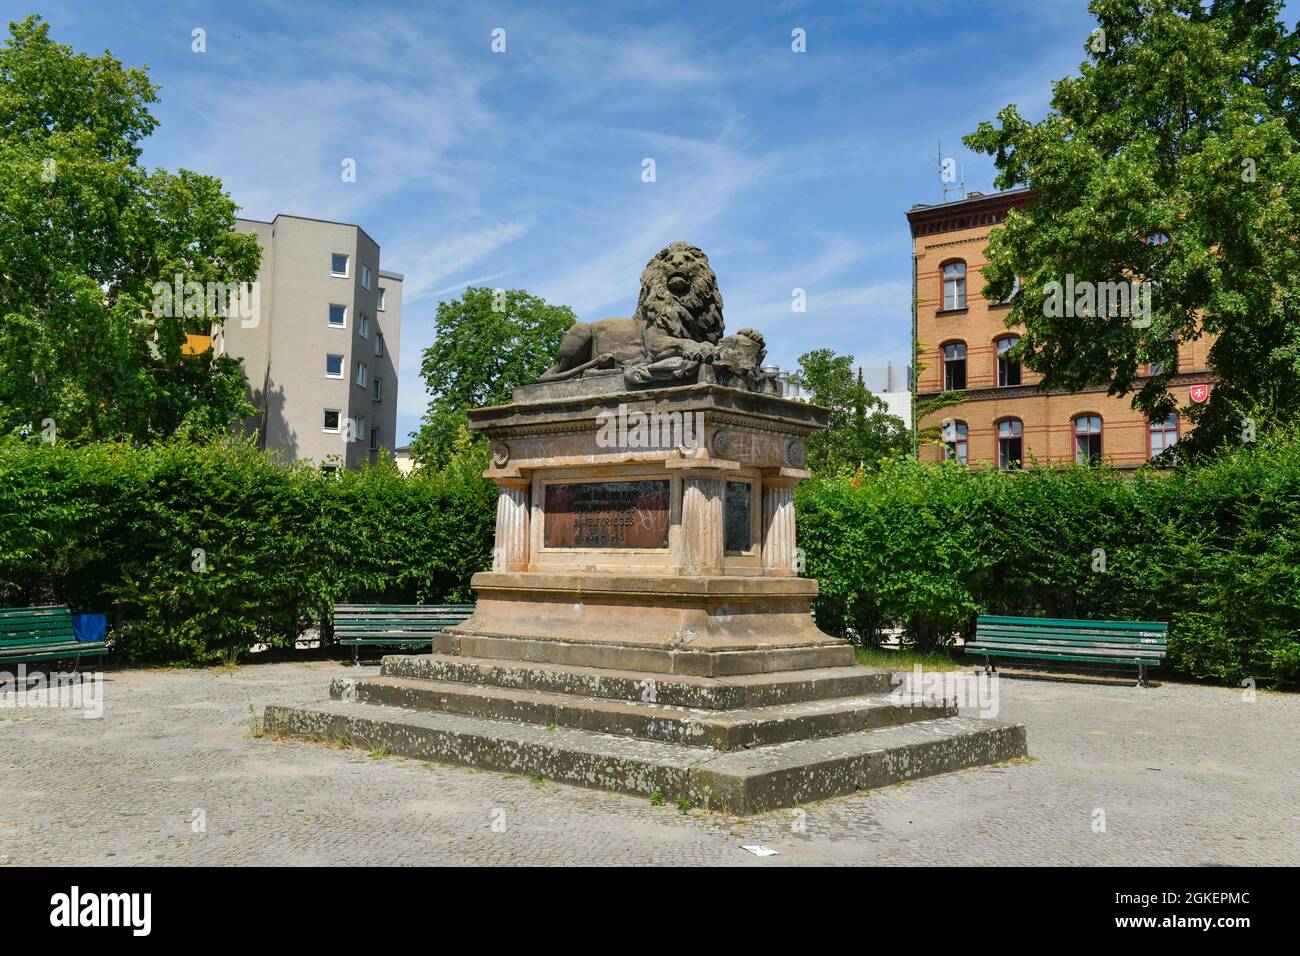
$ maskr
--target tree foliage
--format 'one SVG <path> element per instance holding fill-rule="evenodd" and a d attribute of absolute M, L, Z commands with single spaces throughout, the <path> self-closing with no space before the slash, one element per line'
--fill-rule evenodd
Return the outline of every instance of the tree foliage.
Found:
<path fill-rule="evenodd" d="M 907 454 L 911 447 L 911 438 L 902 420 L 888 413 L 885 405 L 866 388 L 859 374 L 855 374 L 852 355 L 836 355 L 831 349 L 817 349 L 802 355 L 792 381 L 808 391 L 812 403 L 830 408 L 830 428 L 809 436 L 807 454 L 808 469 L 818 473 L 853 472 L 861 468 L 875 469 L 883 459 Z"/>
<path fill-rule="evenodd" d="M 1198 426 L 1188 450 L 1203 450 L 1241 437 L 1244 413 L 1263 414 L 1277 422 L 1300 411 L 1300 190 L 1300 33 L 1283 25 L 1277 0 L 1091 0 L 1099 29 L 1087 39 L 1080 74 L 1055 83 L 1051 109 L 1041 123 L 1028 122 L 1012 104 L 964 139 L 969 147 L 996 157 L 998 188 L 1031 186 L 1038 197 L 1032 206 L 1012 212 L 990 238 L 985 295 L 1000 300 L 1011 293 L 1017 275 L 1022 283 L 1006 321 L 1023 329 L 1020 347 L 1025 365 L 1043 374 L 1045 388 L 1075 389 L 1109 382 L 1112 395 L 1132 395 L 1134 406 L 1154 419 L 1170 414 L 1180 402 L 1169 381 L 1177 371 L 1176 342 L 1214 336 L 1208 366 L 1221 377 L 1208 403 L 1184 409 Z M 1087 315 L 1047 315 L 1048 283 L 1064 283 L 1068 274 L 1078 282 L 1152 282 L 1150 316 L 1124 315 L 1096 307 Z M 1147 363 L 1156 363 L 1161 371 L 1146 378 Z"/>
<path fill-rule="evenodd" d="M 424 352 L 420 372 L 432 397 L 412 448 L 413 458 L 427 466 L 440 467 L 450 459 L 467 424 L 467 409 L 509 402 L 513 388 L 534 382 L 550 366 L 564 334 L 576 319 L 568 306 L 552 305 L 522 290 L 499 290 L 471 287 L 458 299 L 439 302 L 435 318 L 436 340 Z"/>
<path fill-rule="evenodd" d="M 207 334 L 212 316 L 155 315 L 155 282 L 242 283 L 254 280 L 261 256 L 255 237 L 233 232 L 236 207 L 215 179 L 189 171 L 146 170 L 139 164 L 140 144 L 158 124 L 149 109 L 158 96 L 144 69 L 125 67 L 109 53 L 93 58 L 51 40 L 47 25 L 34 16 L 10 25 L 10 34 L 0 52 L 0 268 L 0 431 L 52 419 L 61 440 L 152 439 L 183 431 L 198 434 L 222 428 L 251 411 L 243 370 L 233 357 L 183 356 L 186 333 Z"/>

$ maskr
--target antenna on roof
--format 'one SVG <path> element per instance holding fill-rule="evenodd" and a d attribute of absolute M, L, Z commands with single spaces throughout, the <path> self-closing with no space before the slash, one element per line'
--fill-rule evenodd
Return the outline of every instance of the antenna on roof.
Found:
<path fill-rule="evenodd" d="M 938 161 L 944 202 L 948 202 L 951 194 L 958 198 L 965 198 L 964 167 L 959 168 L 955 159 L 943 155 L 941 140 L 938 146 Z"/>

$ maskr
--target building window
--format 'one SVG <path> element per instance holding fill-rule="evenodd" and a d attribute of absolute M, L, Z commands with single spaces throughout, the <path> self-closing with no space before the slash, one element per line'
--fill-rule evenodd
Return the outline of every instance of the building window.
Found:
<path fill-rule="evenodd" d="M 944 391 L 962 390 L 966 389 L 966 344 L 958 342 L 949 344 L 943 347 L 944 385 Z"/>
<path fill-rule="evenodd" d="M 384 337 L 381 332 L 377 332 L 375 337 L 374 354 L 377 357 L 382 357 L 384 353 Z"/>
<path fill-rule="evenodd" d="M 1021 384 L 1021 367 L 1019 361 L 1009 358 L 1007 354 L 1019 341 L 1018 336 L 1006 336 L 996 340 L 997 364 L 997 383 L 999 387 L 1014 386 Z"/>
<path fill-rule="evenodd" d="M 965 422 L 949 420 L 945 423 L 943 431 L 943 440 L 947 448 L 947 459 L 955 461 L 963 465 L 968 464 L 968 427 Z"/>
<path fill-rule="evenodd" d="M 377 311 L 385 311 L 385 289 L 381 286 L 378 290 L 377 305 Z"/>
<path fill-rule="evenodd" d="M 341 411 L 336 409 L 325 409 L 323 417 L 323 431 L 329 433 L 339 433 L 341 429 Z"/>
<path fill-rule="evenodd" d="M 330 304 L 328 322 L 331 327 L 346 328 L 347 306 L 339 304 Z"/>
<path fill-rule="evenodd" d="M 1013 286 L 1009 294 L 999 303 L 1004 305 L 1009 304 L 1012 302 L 1019 292 L 1021 287 L 1021 279 L 1019 276 L 1015 276 L 1013 280 Z"/>
<path fill-rule="evenodd" d="M 373 400 L 377 402 L 382 401 L 382 379 L 377 377 L 373 381 Z"/>
<path fill-rule="evenodd" d="M 1178 442 L 1178 413 L 1171 413 L 1161 421 L 1153 421 L 1149 424 L 1150 446 L 1150 457 L 1155 458 Z"/>
<path fill-rule="evenodd" d="M 1150 362 L 1148 365 L 1148 374 L 1152 376 L 1157 376 L 1162 374 L 1164 370 L 1164 364 L 1161 362 Z M 1177 332 L 1174 330 L 1170 332 L 1169 340 L 1174 343 L 1174 353 L 1176 359 L 1177 357 Z"/>
<path fill-rule="evenodd" d="M 1091 414 L 1077 416 L 1074 420 L 1075 450 L 1076 462 L 1083 464 L 1100 463 L 1102 455 L 1102 421 L 1100 416 Z"/>
<path fill-rule="evenodd" d="M 366 418 L 363 416 L 359 416 L 353 420 L 354 430 L 352 437 L 352 441 L 361 442 L 365 440 L 366 430 Z"/>
<path fill-rule="evenodd" d="M 327 354 L 325 374 L 330 378 L 342 379 L 344 376 L 344 355 Z"/>
<path fill-rule="evenodd" d="M 373 451 L 378 449 L 380 444 L 380 431 L 377 427 L 370 430 L 370 437 L 369 448 Z"/>
<path fill-rule="evenodd" d="M 331 275 L 337 277 L 347 277 L 349 274 L 349 255 L 334 253 L 331 257 Z"/>
<path fill-rule="evenodd" d="M 372 274 L 370 268 L 363 264 L 361 267 L 361 284 L 364 289 L 368 291 L 372 291 Z"/>
<path fill-rule="evenodd" d="M 370 317 L 363 313 L 359 314 L 358 334 L 364 338 L 369 338 L 370 330 Z"/>
<path fill-rule="evenodd" d="M 943 307 L 945 311 L 966 308 L 966 265 L 964 261 L 957 260 L 946 264 L 942 267 L 943 279 Z"/>
<path fill-rule="evenodd" d="M 368 373 L 367 366 L 363 363 L 357 361 L 355 375 L 355 384 L 360 387 L 365 387 L 367 383 Z"/>
<path fill-rule="evenodd" d="M 1019 468 L 1023 460 L 1023 429 L 1022 422 L 1016 418 L 1002 421 L 997 424 L 998 444 L 998 469 L 1005 471 Z"/>

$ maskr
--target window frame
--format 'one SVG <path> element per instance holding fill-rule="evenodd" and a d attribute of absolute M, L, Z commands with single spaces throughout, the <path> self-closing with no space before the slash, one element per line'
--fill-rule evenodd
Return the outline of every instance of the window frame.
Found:
<path fill-rule="evenodd" d="M 1147 456 L 1149 462 L 1179 443 L 1181 439 L 1181 417 L 1176 411 L 1171 413 L 1161 422 L 1148 421 L 1147 430 Z M 1153 437 L 1158 433 L 1164 436 L 1173 431 L 1173 441 L 1165 445 L 1159 453 L 1155 453 Z M 1174 419 L 1171 427 L 1169 419 Z"/>
<path fill-rule="evenodd" d="M 335 329 L 347 329 L 348 325 L 348 317 L 349 309 L 347 304 L 330 302 L 328 305 L 327 312 L 327 327 Z M 335 323 L 332 321 L 334 308 L 341 308 L 343 319 L 341 323 Z"/>
<path fill-rule="evenodd" d="M 969 424 L 962 420 L 950 419 L 945 423 L 943 441 L 945 448 L 946 460 L 954 460 L 963 465 L 969 465 Z M 952 437 L 948 439 L 949 429 Z"/>
<path fill-rule="evenodd" d="M 1101 463 L 1104 452 L 1104 419 L 1099 413 L 1088 411 L 1075 414 L 1071 419 L 1072 435 L 1074 440 L 1075 462 L 1079 464 L 1091 465 Z M 1081 458 L 1081 439 L 1094 439 L 1096 443 L 1096 453 Z M 1083 423 L 1087 423 L 1090 430 L 1081 432 L 1079 427 Z M 1096 423 L 1095 431 L 1091 430 L 1091 424 L 1094 419 Z"/>
<path fill-rule="evenodd" d="M 358 360 L 354 369 L 354 384 L 358 387 L 367 388 L 369 379 L 368 366 L 363 362 Z"/>
<path fill-rule="evenodd" d="M 995 379 L 998 388 L 1014 387 L 1023 384 L 1023 369 L 1019 361 L 1009 359 L 1004 357 L 1006 352 L 1018 345 L 1021 340 L 1019 335 L 1012 334 L 1001 335 L 994 340 L 996 373 Z M 1002 348 L 1002 342 L 1010 342 L 1006 349 Z M 1014 369 L 1015 382 L 1010 381 L 1011 374 Z"/>
<path fill-rule="evenodd" d="M 374 342 L 374 357 L 383 357 L 384 353 L 384 334 L 377 330 Z"/>
<path fill-rule="evenodd" d="M 998 466 L 998 471 L 1010 471 L 1023 469 L 1024 459 L 1024 433 L 1023 420 L 1013 415 L 995 420 L 994 427 L 997 444 Z M 1017 441 L 1019 445 L 1019 457 L 1013 462 L 1009 455 L 1004 455 L 1003 441 Z M 1014 435 L 1003 436 L 1002 429 L 1003 425 L 1014 426 L 1018 429 Z"/>
<path fill-rule="evenodd" d="M 341 354 L 333 353 L 326 353 L 325 372 L 325 377 L 332 380 L 345 380 L 345 368 L 346 356 Z M 338 374 L 331 374 L 329 370 L 331 358 L 338 359 Z"/>
<path fill-rule="evenodd" d="M 331 252 L 330 276 L 340 278 L 350 278 L 350 269 L 351 259 L 350 254 L 335 253 Z M 334 261 L 336 257 L 341 257 L 344 261 L 344 270 L 341 272 L 336 271 Z"/>
<path fill-rule="evenodd" d="M 358 316 L 357 335 L 368 340 L 370 337 L 370 317 L 363 312 L 359 312 Z"/>
<path fill-rule="evenodd" d="M 342 430 L 343 414 L 342 409 L 332 408 L 323 408 L 322 425 L 322 433 L 331 434 L 341 434 Z M 332 412 L 336 417 L 336 423 L 333 428 L 326 426 L 326 417 Z"/>
<path fill-rule="evenodd" d="M 940 349 L 942 368 L 942 379 L 943 391 L 967 391 L 969 378 L 968 374 L 969 348 L 964 340 L 952 340 L 941 344 Z M 961 383 L 960 387 L 954 387 L 950 384 L 953 378 L 950 374 L 950 363 L 961 362 Z M 949 359 L 947 353 L 950 348 L 960 348 L 962 353 L 960 359 Z"/>
<path fill-rule="evenodd" d="M 371 385 L 372 401 L 377 402 L 382 402 L 382 385 L 383 381 L 382 377 L 377 376 L 372 379 Z"/>
<path fill-rule="evenodd" d="M 362 263 L 360 269 L 360 275 L 359 277 L 362 288 L 369 292 L 373 291 L 374 285 L 374 275 L 372 270 L 366 264 Z"/>
<path fill-rule="evenodd" d="M 968 308 L 968 292 L 967 281 L 969 269 L 965 260 L 961 258 L 946 259 L 938 265 L 941 283 L 940 312 L 958 312 Z M 948 288 L 949 279 L 947 272 L 950 267 L 960 267 L 960 275 L 955 275 L 952 279 L 954 286 L 953 304 L 949 305 Z"/>
<path fill-rule="evenodd" d="M 386 288 L 381 286 L 377 290 L 377 300 L 376 311 L 386 311 L 385 298 Z"/>

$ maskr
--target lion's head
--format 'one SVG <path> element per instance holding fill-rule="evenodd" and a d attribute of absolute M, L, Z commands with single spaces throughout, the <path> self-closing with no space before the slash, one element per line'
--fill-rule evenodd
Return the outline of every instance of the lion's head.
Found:
<path fill-rule="evenodd" d="M 698 247 L 679 241 L 664 248 L 648 262 L 642 274 L 640 294 L 635 315 L 641 322 L 657 327 L 674 337 L 717 344 L 724 330 L 723 302 L 714 273 L 705 254 Z"/>

